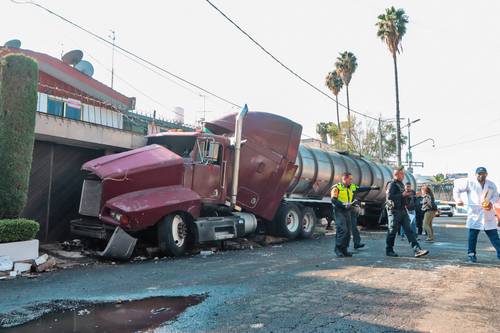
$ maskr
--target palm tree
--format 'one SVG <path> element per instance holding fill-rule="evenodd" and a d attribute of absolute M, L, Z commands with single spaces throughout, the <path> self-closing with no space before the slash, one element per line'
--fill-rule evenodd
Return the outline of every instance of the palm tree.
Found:
<path fill-rule="evenodd" d="M 316 131 L 318 135 L 319 133 L 322 142 L 325 143 L 329 143 L 327 142 L 328 128 L 328 123 L 321 122 L 316 125 Z"/>
<path fill-rule="evenodd" d="M 340 77 L 346 87 L 347 104 L 348 114 L 348 137 L 351 141 L 351 130 L 350 111 L 349 90 L 349 86 L 352 76 L 356 69 L 358 65 L 356 56 L 351 52 L 345 51 L 339 55 L 335 64 L 337 73 Z"/>
<path fill-rule="evenodd" d="M 385 13 L 378 16 L 378 21 L 376 25 L 378 29 L 377 35 L 382 41 L 386 43 L 392 55 L 393 59 L 395 79 L 396 99 L 396 131 L 397 129 L 396 137 L 397 159 L 398 165 L 401 165 L 401 131 L 400 120 L 399 97 L 398 75 L 397 66 L 397 55 L 402 49 L 401 44 L 402 38 L 406 32 L 406 25 L 408 22 L 408 18 L 403 9 L 395 9 L 393 6 L 386 9 Z"/>
<path fill-rule="evenodd" d="M 338 75 L 336 71 L 331 71 L 333 72 L 329 72 L 325 80 L 325 83 L 327 87 L 331 90 L 335 97 L 336 101 L 337 123 L 339 138 L 340 139 L 340 121 L 339 112 L 338 95 L 340 91 L 343 86 L 343 82 L 339 75 Z M 340 144 L 340 140 L 337 141 L 339 141 Z"/>

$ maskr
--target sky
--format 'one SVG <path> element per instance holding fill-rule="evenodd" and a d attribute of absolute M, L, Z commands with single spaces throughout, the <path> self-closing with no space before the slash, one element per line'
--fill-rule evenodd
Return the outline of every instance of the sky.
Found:
<path fill-rule="evenodd" d="M 403 41 L 403 50 L 398 59 L 401 117 L 421 120 L 410 127 L 412 144 L 430 138 L 435 140 L 435 148 L 429 141 L 413 148 L 413 160 L 424 162 L 424 168 L 416 168 L 414 173 L 430 175 L 438 173 L 467 172 L 472 175 L 477 166 L 486 166 L 492 180 L 500 181 L 500 160 L 497 145 L 500 139 L 499 85 L 500 73 L 500 25 L 498 21 L 500 1 L 414 0 L 399 1 L 369 0 L 359 1 L 237 0 L 211 0 L 223 11 L 278 58 L 306 79 L 325 91 L 324 78 L 333 68 L 338 53 L 347 50 L 353 52 L 358 60 L 358 68 L 354 74 L 349 88 L 351 108 L 371 116 L 389 119 L 395 117 L 395 94 L 392 58 L 386 46 L 376 36 L 376 17 L 390 6 L 404 9 L 410 18 Z M 104 37 L 115 31 L 117 44 L 186 79 L 239 105 L 247 103 L 250 109 L 275 113 L 289 118 L 301 124 L 305 135 L 316 137 L 315 126 L 317 122 L 336 121 L 335 104 L 291 75 L 237 30 L 204 0 L 132 1 L 100 1 L 36 0 L 37 2 Z M 22 40 L 22 47 L 57 57 L 71 49 L 80 49 L 95 68 L 94 78 L 109 85 L 111 78 L 111 47 L 33 5 L 19 5 L 7 0 L 0 0 L 0 43 L 16 38 Z M 160 76 L 117 52 L 114 57 L 115 89 L 128 96 L 137 96 L 137 111 L 151 113 L 153 109 L 164 118 L 174 118 L 173 108 L 179 106 L 185 109 L 186 121 L 192 123 L 205 112 L 208 120 L 239 110 L 164 74 Z M 345 90 L 339 94 L 340 102 L 345 104 Z M 346 120 L 347 112 L 342 108 L 341 117 Z"/>

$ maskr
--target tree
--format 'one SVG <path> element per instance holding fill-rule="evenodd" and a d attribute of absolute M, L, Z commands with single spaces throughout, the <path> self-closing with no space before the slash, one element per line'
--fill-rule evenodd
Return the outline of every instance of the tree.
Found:
<path fill-rule="evenodd" d="M 325 80 L 325 85 L 331 90 L 335 97 L 336 103 L 337 126 L 338 133 L 340 136 L 340 121 L 339 110 L 338 95 L 340 91 L 343 86 L 343 82 L 339 75 L 338 75 L 336 71 L 331 71 L 333 72 L 329 72 Z M 340 142 L 340 137 L 339 140 Z"/>
<path fill-rule="evenodd" d="M 357 118 L 353 116 L 350 125 L 348 121 L 341 122 L 341 132 L 344 133 L 348 133 L 349 126 L 351 126 L 351 140 L 342 134 L 342 142 L 346 142 L 347 147 L 349 151 L 353 151 L 369 158 L 379 160 L 379 152 L 380 138 L 378 126 L 375 122 L 368 122 L 364 128 L 361 123 Z M 396 151 L 396 130 L 393 124 L 389 123 L 382 123 L 381 130 L 382 144 L 384 148 L 383 155 L 383 160 L 389 160 L 395 157 Z M 406 143 L 407 138 L 402 135 L 402 140 L 403 144 Z"/>
<path fill-rule="evenodd" d="M 328 123 L 322 122 L 321 122 L 316 125 L 316 131 L 318 135 L 319 133 L 322 142 L 324 143 L 328 143 L 327 137 L 328 133 Z"/>
<path fill-rule="evenodd" d="M 340 130 L 339 132 L 340 127 L 336 124 L 332 122 L 328 122 L 330 123 L 327 123 L 327 132 L 328 136 L 330 139 L 330 144 L 335 145 L 333 146 L 339 147 L 341 138 L 340 135 Z"/>
<path fill-rule="evenodd" d="M 443 183 L 446 179 L 445 175 L 441 173 L 440 173 L 436 174 L 436 175 L 432 177 L 432 181 L 436 183 Z"/>
<path fill-rule="evenodd" d="M 401 44 L 402 38 L 406 32 L 406 25 L 408 22 L 408 18 L 403 9 L 395 9 L 393 6 L 386 9 L 385 13 L 378 16 L 378 21 L 376 25 L 378 29 L 377 35 L 381 40 L 387 44 L 388 48 L 392 55 L 393 59 L 395 81 L 396 101 L 396 135 L 397 161 L 398 165 L 401 165 L 401 148 L 402 144 L 401 139 L 400 111 L 399 106 L 399 90 L 398 81 L 397 58 L 397 54 L 399 54 L 402 49 Z"/>
<path fill-rule="evenodd" d="M 355 72 L 358 65 L 356 56 L 351 52 L 345 51 L 339 55 L 335 64 L 337 74 L 339 75 L 343 82 L 346 88 L 347 105 L 348 113 L 348 123 L 350 124 L 351 120 L 350 110 L 349 89 L 349 85 L 352 78 L 353 73 Z M 352 132 L 348 131 L 348 137 L 350 138 Z M 351 129 L 351 127 L 349 124 L 348 129 Z"/>
<path fill-rule="evenodd" d="M 23 55 L 9 55 L 0 59 L 0 184 L 0 218 L 14 218 L 19 216 L 27 201 L 27 195 L 34 143 L 34 134 L 37 100 L 38 66 L 34 60 Z"/>

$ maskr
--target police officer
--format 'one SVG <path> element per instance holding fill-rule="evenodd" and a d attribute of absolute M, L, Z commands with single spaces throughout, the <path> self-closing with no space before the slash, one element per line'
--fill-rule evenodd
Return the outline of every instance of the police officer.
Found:
<path fill-rule="evenodd" d="M 427 255 L 429 251 L 421 248 L 413 231 L 411 230 L 409 217 L 405 208 L 405 201 L 408 196 L 412 195 L 412 191 L 406 191 L 402 182 L 405 176 L 403 167 L 393 169 L 393 180 L 388 183 L 386 194 L 386 206 L 388 218 L 388 230 L 386 242 L 386 256 L 396 257 L 398 256 L 393 249 L 397 232 L 402 225 L 406 236 L 414 251 L 415 257 L 419 257 Z"/>
<path fill-rule="evenodd" d="M 376 186 L 368 187 L 361 187 L 351 183 L 352 181 L 352 176 L 350 172 L 345 172 L 342 177 L 342 182 L 335 185 L 332 189 L 331 194 L 331 198 L 334 208 L 334 212 L 336 228 L 336 239 L 335 254 L 339 257 L 350 257 L 353 255 L 348 250 L 351 234 L 353 235 L 354 248 L 357 249 L 364 247 L 365 245 L 361 243 L 359 231 L 357 228 L 357 212 L 354 206 L 356 193 L 365 192 L 374 189 L 380 189 Z"/>

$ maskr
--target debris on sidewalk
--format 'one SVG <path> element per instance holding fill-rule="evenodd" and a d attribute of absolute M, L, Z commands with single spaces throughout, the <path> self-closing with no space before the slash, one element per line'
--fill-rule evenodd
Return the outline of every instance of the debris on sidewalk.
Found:
<path fill-rule="evenodd" d="M 200 250 L 200 255 L 203 256 L 209 256 L 214 254 L 214 251 L 210 250 L 202 250 L 201 252 Z"/>
<path fill-rule="evenodd" d="M 31 263 L 21 262 L 16 262 L 15 264 L 14 262 L 14 267 L 13 271 L 14 271 L 18 274 L 31 271 L 32 265 Z"/>
<path fill-rule="evenodd" d="M 12 270 L 13 265 L 13 261 L 11 260 L 9 256 L 0 256 L 0 272 L 3 271 L 8 271 Z"/>
<path fill-rule="evenodd" d="M 37 265 L 35 269 L 37 273 L 38 272 L 39 273 L 52 270 L 56 265 L 56 260 L 53 258 L 49 258 L 47 261 L 40 265 Z"/>

